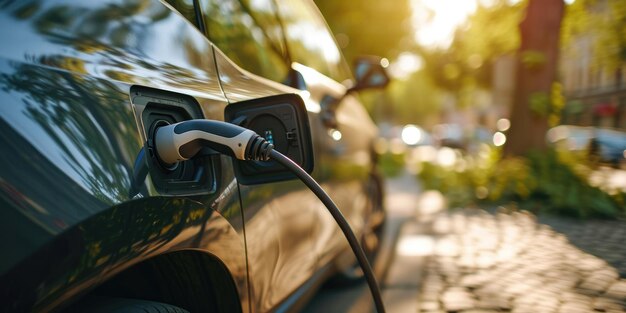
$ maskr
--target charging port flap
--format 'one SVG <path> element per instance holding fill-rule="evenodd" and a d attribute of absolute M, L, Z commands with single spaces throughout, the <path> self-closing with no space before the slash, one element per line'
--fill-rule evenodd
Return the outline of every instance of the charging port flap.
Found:
<path fill-rule="evenodd" d="M 313 171 L 314 161 L 310 128 L 306 109 L 302 98 L 296 94 L 284 94 L 250 100 L 229 104 L 225 110 L 225 121 L 253 130 L 258 134 L 274 145 L 275 149 L 285 155 L 298 164 L 309 174 Z M 251 185 L 295 179 L 297 177 L 287 169 L 273 160 L 265 162 L 257 161 L 243 161 L 235 160 L 235 173 L 239 182 L 245 185 Z"/>

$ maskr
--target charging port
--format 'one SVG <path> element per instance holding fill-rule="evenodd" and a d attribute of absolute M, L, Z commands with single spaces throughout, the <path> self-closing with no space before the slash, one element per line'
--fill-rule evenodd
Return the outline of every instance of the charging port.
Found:
<path fill-rule="evenodd" d="M 215 180 L 216 170 L 213 164 L 217 164 L 219 156 L 208 153 L 194 159 L 172 164 L 167 164 L 159 160 L 153 145 L 157 128 L 191 119 L 200 119 L 204 117 L 198 103 L 190 96 L 143 87 L 133 86 L 131 90 L 131 97 L 132 103 L 135 107 L 135 111 L 144 129 L 150 178 L 155 188 L 160 194 L 177 195 L 190 195 L 212 193 L 216 188 Z"/>

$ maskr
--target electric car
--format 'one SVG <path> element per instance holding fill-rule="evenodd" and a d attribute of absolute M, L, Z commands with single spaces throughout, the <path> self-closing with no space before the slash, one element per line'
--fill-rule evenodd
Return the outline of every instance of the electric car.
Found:
<path fill-rule="evenodd" d="M 289 117 L 263 111 L 266 99 L 295 94 L 304 104 L 311 135 L 312 175 L 339 206 L 370 257 L 375 256 L 384 223 L 382 182 L 376 168 L 373 143 L 378 131 L 355 94 L 360 89 L 383 87 L 388 81 L 380 61 L 370 57 L 356 61 L 353 77 L 323 19 L 311 0 L 111 0 L 93 1 L 63 0 L 0 0 L 0 230 L 2 235 L 0 265 L 0 312 L 142 311 L 158 308 L 178 312 L 259 312 L 291 310 L 331 275 L 344 280 L 358 279 L 361 274 L 343 236 L 323 204 L 299 181 L 255 170 L 241 172 L 236 160 L 212 151 L 172 166 L 155 163 L 155 152 L 151 147 L 155 130 L 160 126 L 192 119 L 225 120 L 225 110 L 239 103 L 256 103 L 258 116 Z M 259 134 L 269 140 L 289 140 L 289 132 L 267 132 Z"/>

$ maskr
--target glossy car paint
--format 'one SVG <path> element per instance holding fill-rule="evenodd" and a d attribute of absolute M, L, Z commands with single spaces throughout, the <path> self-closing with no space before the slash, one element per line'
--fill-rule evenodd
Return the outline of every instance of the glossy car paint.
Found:
<path fill-rule="evenodd" d="M 349 251 L 345 238 L 323 204 L 299 181 L 250 186 L 240 186 L 245 221 L 250 279 L 252 310 L 265 312 L 279 305 L 327 264 L 331 264 L 343 252 Z M 377 133 L 377 129 L 360 103 L 352 96 L 347 96 L 338 103 L 336 112 L 338 123 L 337 129 L 330 129 L 323 124 L 320 115 L 322 109 L 320 105 L 324 98 L 341 99 L 347 88 L 309 67 L 294 63 L 292 68 L 302 74 L 307 85 L 306 92 L 301 93 L 307 106 L 313 139 L 316 163 L 313 176 L 335 201 L 356 232 L 360 232 L 367 217 L 368 200 L 365 189 L 372 166 L 371 153 L 372 142 Z M 234 102 L 277 93 L 294 92 L 291 88 L 264 79 L 249 73 L 236 66 L 218 51 L 216 58 L 225 93 L 229 100 Z M 355 260 L 349 252 L 340 266 L 348 266 Z M 342 138 L 338 140 L 332 138 L 332 131 L 342 131 Z"/>
<path fill-rule="evenodd" d="M 250 186 L 240 186 L 248 250 L 252 311 L 265 312 L 275 307 L 315 274 L 317 266 L 317 254 L 314 248 L 318 238 L 313 232 L 319 225 L 318 213 L 326 210 L 318 199 L 299 180 Z M 223 54 L 217 51 L 216 58 L 225 93 L 229 99 L 234 102 L 255 98 L 260 94 L 266 95 L 290 92 L 297 92 L 297 90 L 269 81 L 246 72 L 229 61 Z M 312 126 L 313 140 L 316 141 L 316 129 Z M 317 118 L 311 114 L 309 122 L 314 122 Z M 316 168 L 320 163 L 316 162 Z"/>
<path fill-rule="evenodd" d="M 212 46 L 190 23 L 158 1 L 15 1 L 1 5 L 0 18 L 0 134 L 2 148 L 0 170 L 0 221 L 3 235 L 0 274 L 1 311 L 46 311 L 55 308 L 136 263 L 161 253 L 193 248 L 216 256 L 225 264 L 238 288 L 244 311 L 248 309 L 245 250 L 241 211 L 230 159 L 224 157 L 216 161 L 221 169 L 215 193 L 201 197 L 173 197 L 157 194 L 147 178 L 143 194 L 132 199 L 128 197 L 134 160 L 143 145 L 143 128 L 135 116 L 130 100 L 130 86 L 138 85 L 184 93 L 195 97 L 207 118 L 222 119 L 226 101 L 220 88 L 212 56 Z"/>
<path fill-rule="evenodd" d="M 371 144 L 377 130 L 359 102 L 352 96 L 346 96 L 336 108 L 337 129 L 326 127 L 321 118 L 329 98 L 340 99 L 345 91 L 344 86 L 312 69 L 296 63 L 292 67 L 306 79 L 307 91 L 299 91 L 254 75 L 236 66 L 183 17 L 158 1 L 102 1 L 98 3 L 56 0 L 52 1 L 19 1 L 0 6 L 0 41 L 8 44 L 0 46 L 0 142 L 3 146 L 0 167 L 0 221 L 4 238 L 16 238 L 2 243 L 2 251 L 10 251 L 0 262 L 0 295 L 9 302 L 0 304 L 4 310 L 48 310 L 60 308 L 131 266 L 155 256 L 182 250 L 190 250 L 217 258 L 226 266 L 237 289 L 242 311 L 261 312 L 282 308 L 289 304 L 288 299 L 321 278 L 320 271 L 334 264 L 346 265 L 352 260 L 336 259 L 348 251 L 345 239 L 322 204 L 298 181 L 252 186 L 239 185 L 233 177 L 231 159 L 216 156 L 217 192 L 205 196 L 179 197 L 158 194 L 147 177 L 141 196 L 128 198 L 135 158 L 145 139 L 145 130 L 132 105 L 131 86 L 142 86 L 194 96 L 207 119 L 223 119 L 223 108 L 229 103 L 276 94 L 300 92 L 307 106 L 316 155 L 314 176 L 337 203 L 356 232 L 360 232 L 367 214 L 368 203 L 365 187 L 371 167 Z M 336 130 L 342 133 L 341 140 L 331 137 Z"/>

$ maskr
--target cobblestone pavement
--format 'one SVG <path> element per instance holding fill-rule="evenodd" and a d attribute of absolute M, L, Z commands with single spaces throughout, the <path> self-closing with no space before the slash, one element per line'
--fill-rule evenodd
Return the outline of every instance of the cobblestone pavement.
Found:
<path fill-rule="evenodd" d="M 521 213 L 491 214 L 481 210 L 461 210 L 437 214 L 429 225 L 431 245 L 425 245 L 422 237 L 420 250 L 429 255 L 422 273 L 421 287 L 418 293 L 418 312 L 463 312 L 467 313 L 492 312 L 556 312 L 560 313 L 595 312 L 623 312 L 626 299 L 626 280 L 620 278 L 617 270 L 605 261 L 582 251 L 570 244 L 566 236 L 555 231 L 549 226 L 537 223 L 533 215 Z M 426 246 L 431 251 L 423 251 Z"/>
<path fill-rule="evenodd" d="M 617 269 L 622 278 L 626 277 L 626 221 L 589 220 L 589 221 L 569 219 L 549 216 L 540 216 L 539 221 L 544 224 L 550 225 L 554 230 L 566 235 L 570 242 L 577 247 L 586 252 L 596 256 L 606 261 Z"/>
<path fill-rule="evenodd" d="M 539 216 L 539 224 L 535 216 L 523 213 L 488 213 L 479 209 L 447 211 L 442 194 L 432 191 L 421 192 L 412 174 L 388 180 L 388 208 L 397 221 L 405 221 L 399 229 L 398 242 L 391 249 L 393 255 L 387 273 L 379 279 L 387 312 L 392 313 L 416 312 L 427 313 L 552 312 L 556 313 L 599 312 L 625 312 L 626 280 L 620 279 L 619 272 L 624 273 L 626 260 L 626 221 L 582 221 L 555 217 Z M 365 283 L 344 291 L 333 290 L 322 291 L 303 311 L 309 313 L 334 311 L 352 313 L 373 312 L 371 297 Z"/>

